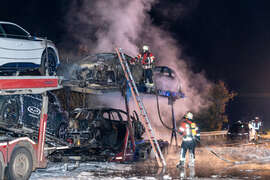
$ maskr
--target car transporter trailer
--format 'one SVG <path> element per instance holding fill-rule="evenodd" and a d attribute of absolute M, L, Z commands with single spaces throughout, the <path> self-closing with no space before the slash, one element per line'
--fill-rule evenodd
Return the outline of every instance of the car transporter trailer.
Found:
<path fill-rule="evenodd" d="M 42 94 L 43 99 L 42 102 L 42 108 L 40 116 L 40 122 L 37 142 L 26 135 L 23 135 L 11 137 L 6 135 L 0 136 L 0 180 L 5 178 L 15 180 L 24 180 L 30 178 L 31 172 L 38 168 L 46 168 L 47 164 L 47 161 L 44 155 L 44 150 L 46 130 L 47 122 L 48 102 L 48 98 L 46 92 L 50 90 L 55 90 L 61 88 L 61 78 L 56 76 L 11 76 L 9 77 L 0 77 L 0 95 L 7 95 L 30 94 Z"/>

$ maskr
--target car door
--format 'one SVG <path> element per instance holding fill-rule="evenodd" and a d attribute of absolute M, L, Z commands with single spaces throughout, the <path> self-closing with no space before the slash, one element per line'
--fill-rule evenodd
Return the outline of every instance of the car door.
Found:
<path fill-rule="evenodd" d="M 23 114 L 22 115 L 22 119 L 24 126 L 31 128 L 38 129 L 39 125 L 41 111 L 42 105 L 42 99 L 41 95 L 22 95 L 23 99 L 22 104 L 22 110 Z"/>
<path fill-rule="evenodd" d="M 18 26 L 14 24 L 7 24 L 4 23 L 0 24 L 2 31 L 4 35 L 0 36 L 0 65 L 7 64 L 5 63 L 27 62 L 36 64 L 40 65 L 41 56 L 44 49 L 42 46 L 41 41 L 33 40 L 35 39 L 30 36 L 30 34 L 23 29 Z"/>

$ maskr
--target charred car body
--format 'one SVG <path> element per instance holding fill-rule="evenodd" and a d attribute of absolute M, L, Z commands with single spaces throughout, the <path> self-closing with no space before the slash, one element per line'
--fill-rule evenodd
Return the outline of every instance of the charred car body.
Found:
<path fill-rule="evenodd" d="M 145 130 L 138 118 L 136 111 L 129 117 L 131 118 L 134 135 L 134 144 L 139 142 L 137 149 L 133 149 L 133 145 L 128 126 L 128 117 L 126 112 L 120 109 L 106 108 L 98 108 L 96 109 L 75 109 L 71 114 L 69 128 L 66 139 L 69 143 L 73 145 L 72 149 L 55 151 L 48 157 L 52 161 L 62 161 L 75 160 L 72 158 L 77 157 L 76 160 L 87 161 L 91 160 L 108 161 L 132 161 L 135 159 L 145 159 L 151 150 L 151 146 L 149 142 L 143 141 L 142 135 L 144 134 Z M 160 141 L 160 142 L 164 148 L 167 143 Z M 122 158 L 124 150 L 125 152 L 125 159 Z"/>
<path fill-rule="evenodd" d="M 36 95 L 20 95 L 0 96 L 0 126 L 3 128 L 11 128 L 22 129 L 26 131 L 32 132 L 33 131 L 38 130 L 40 118 L 42 102 L 42 96 L 38 94 Z M 60 138 L 64 135 L 68 125 L 68 121 L 67 116 L 61 109 L 61 107 L 56 97 L 52 92 L 47 92 L 49 100 L 48 108 L 47 133 L 51 135 L 56 136 Z"/>
<path fill-rule="evenodd" d="M 88 85 L 89 84 L 94 84 L 99 85 L 100 89 L 103 86 L 116 86 L 120 84 L 124 81 L 124 75 L 120 64 L 117 55 L 113 53 L 99 53 L 101 54 L 90 55 L 86 57 L 79 61 L 78 65 L 75 66 L 71 72 L 71 76 L 73 80 L 77 80 L 81 81 L 81 82 L 80 86 L 84 87 Z M 127 59 L 130 59 L 132 57 L 126 56 Z"/>
<path fill-rule="evenodd" d="M 70 71 L 69 77 L 71 76 L 74 81 L 78 83 L 78 86 L 83 87 L 87 87 L 91 86 L 93 88 L 105 89 L 110 88 L 120 87 L 124 84 L 125 78 L 120 62 L 116 53 L 98 53 L 100 54 L 90 55 L 78 61 L 78 65 L 74 66 L 73 70 Z M 146 86 L 144 82 L 143 74 L 143 70 L 141 64 L 137 63 L 133 64 L 129 64 L 130 69 L 139 91 L 146 92 Z M 170 80 L 175 80 L 176 82 L 177 77 L 175 72 L 170 68 L 166 66 L 154 66 L 153 71 L 154 77 L 159 78 L 166 78 Z M 162 84 L 158 85 L 160 81 L 159 80 L 155 80 L 158 84 L 155 86 L 159 88 L 157 89 L 162 89 Z M 125 59 L 129 62 L 133 58 L 125 54 Z M 175 89 L 180 90 L 180 86 Z M 173 84 L 180 84 L 178 82 Z"/>

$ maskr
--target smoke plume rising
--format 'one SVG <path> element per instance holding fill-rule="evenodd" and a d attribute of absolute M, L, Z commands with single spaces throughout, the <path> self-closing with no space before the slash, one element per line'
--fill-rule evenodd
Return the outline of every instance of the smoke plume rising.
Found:
<path fill-rule="evenodd" d="M 136 0 L 132 1 L 122 0 L 79 0 L 71 3 L 67 17 L 67 27 L 70 35 L 69 39 L 72 39 L 74 43 L 73 46 L 77 45 L 77 50 L 82 50 L 87 53 L 108 52 L 113 52 L 115 47 L 121 47 L 128 54 L 134 56 L 138 53 L 138 46 L 145 44 L 149 45 L 152 52 L 157 58 L 157 64 L 167 66 L 173 69 L 179 78 L 181 89 L 187 97 L 176 101 L 174 106 L 176 119 L 179 120 L 186 111 L 198 112 L 202 108 L 210 104 L 205 98 L 212 85 L 202 74 L 197 74 L 193 73 L 185 61 L 181 59 L 182 53 L 181 46 L 173 39 L 171 35 L 160 27 L 153 25 L 149 12 L 156 3 L 159 3 L 158 0 Z M 154 121 L 154 126 L 158 129 L 162 129 L 161 124 L 158 119 L 156 105 L 155 96 L 143 96 L 148 113 Z M 119 103 L 119 97 L 106 95 L 93 97 L 91 95 L 90 101 L 99 102 L 103 105 L 118 107 L 123 108 L 123 103 Z M 171 110 L 166 98 L 161 98 L 161 114 L 167 124 L 171 124 Z M 171 84 L 167 80 L 164 87 L 175 87 L 175 84 Z M 181 12 L 173 16 L 181 16 Z M 168 8 L 163 11 L 168 13 Z"/>

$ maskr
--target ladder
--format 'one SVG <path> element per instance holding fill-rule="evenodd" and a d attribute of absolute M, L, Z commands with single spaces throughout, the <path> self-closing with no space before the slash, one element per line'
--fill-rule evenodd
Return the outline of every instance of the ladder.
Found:
<path fill-rule="evenodd" d="M 123 70 L 129 86 L 131 90 L 132 95 L 135 103 L 137 107 L 140 111 L 140 115 L 141 119 L 146 131 L 147 135 L 149 139 L 154 153 L 158 163 L 159 168 L 160 167 L 165 167 L 166 165 L 166 163 L 163 155 L 160 148 L 157 140 L 154 134 L 154 132 L 152 128 L 146 111 L 142 100 L 140 96 L 136 85 L 134 80 L 127 62 L 125 57 L 121 49 L 116 48 L 115 50 L 116 50 L 119 60 Z"/>

